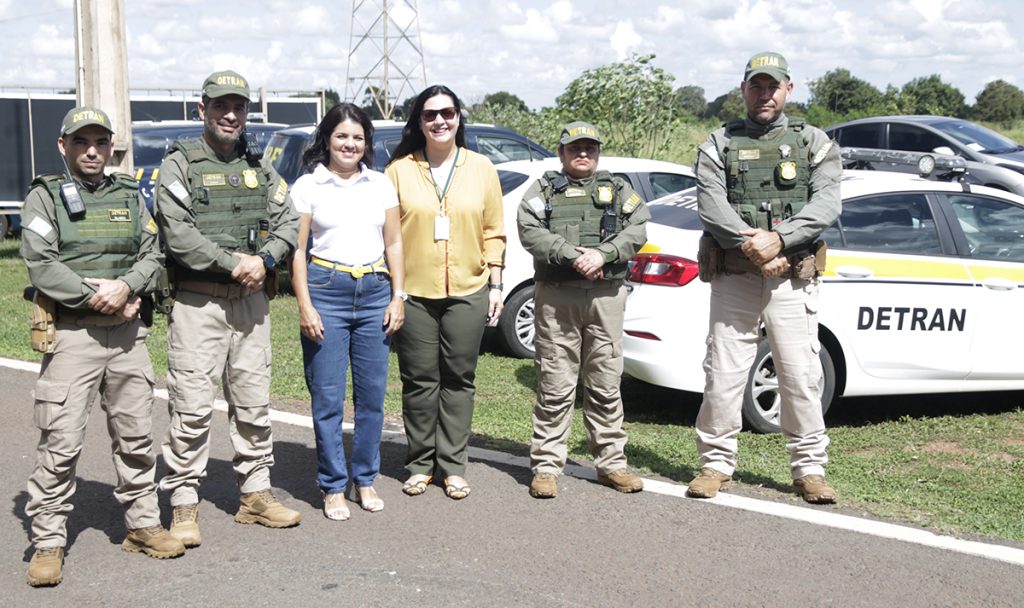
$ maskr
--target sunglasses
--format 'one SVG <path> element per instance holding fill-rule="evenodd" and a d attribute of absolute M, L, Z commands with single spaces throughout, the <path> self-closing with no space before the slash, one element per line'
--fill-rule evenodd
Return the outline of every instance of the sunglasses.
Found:
<path fill-rule="evenodd" d="M 427 123 L 434 122 L 439 114 L 446 121 L 454 119 L 457 113 L 456 108 L 454 107 L 450 107 L 437 110 L 423 110 L 421 114 L 422 120 Z"/>

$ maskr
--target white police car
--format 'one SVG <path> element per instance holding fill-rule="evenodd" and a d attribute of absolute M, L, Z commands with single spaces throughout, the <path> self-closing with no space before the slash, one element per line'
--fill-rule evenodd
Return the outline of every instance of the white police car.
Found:
<path fill-rule="evenodd" d="M 992 188 L 964 186 L 960 181 L 932 181 L 904 174 L 875 171 L 845 170 L 841 184 L 843 210 L 839 221 L 822 235 L 829 245 L 827 269 L 821 280 L 818 320 L 823 369 L 822 404 L 824 411 L 838 396 L 852 396 L 1024 389 L 1024 367 L 1018 357 L 1024 334 L 1024 197 Z M 624 347 L 626 373 L 652 384 L 702 393 L 705 380 L 703 370 L 710 290 L 697 277 L 696 252 L 702 228 L 696 212 L 695 189 L 650 203 L 653 220 L 648 225 L 649 242 L 632 263 L 626 313 Z M 743 412 L 748 427 L 764 432 L 778 431 L 779 397 L 768 341 L 761 341 L 745 393 Z M 935 162 L 933 155 L 921 162 Z"/>

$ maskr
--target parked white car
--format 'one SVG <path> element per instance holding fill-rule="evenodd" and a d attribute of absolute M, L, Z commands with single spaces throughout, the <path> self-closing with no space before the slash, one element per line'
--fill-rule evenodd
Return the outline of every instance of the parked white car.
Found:
<path fill-rule="evenodd" d="M 533 358 L 534 320 L 533 297 L 533 260 L 519 242 L 516 222 L 517 210 L 527 189 L 547 171 L 561 169 L 560 159 L 552 158 L 539 161 L 515 161 L 496 165 L 502 186 L 505 226 L 507 241 L 505 267 L 502 278 L 505 289 L 504 310 L 499 320 L 498 329 L 502 344 L 511 355 L 526 358 Z M 611 172 L 627 180 L 638 194 L 648 200 L 692 187 L 696 178 L 689 167 L 664 161 L 602 156 L 599 161 L 599 169 Z"/>
<path fill-rule="evenodd" d="M 827 267 L 820 284 L 819 332 L 824 379 L 821 387 L 823 411 L 839 396 L 852 396 L 1024 389 L 1024 370 L 1019 357 L 1024 331 L 1024 197 L 993 188 L 966 187 L 956 182 L 936 182 L 905 174 L 871 171 L 845 171 L 841 184 L 843 211 L 839 221 L 822 236 L 829 246 Z M 650 203 L 653 219 L 648 225 L 648 242 L 631 267 L 624 337 L 625 371 L 652 384 L 702 393 L 705 381 L 702 365 L 708 328 L 709 286 L 697 279 L 696 253 L 702 228 L 696 212 L 695 189 Z M 762 341 L 744 393 L 743 415 L 748 427 L 764 432 L 777 432 L 780 411 L 774 367 L 767 341 Z"/>

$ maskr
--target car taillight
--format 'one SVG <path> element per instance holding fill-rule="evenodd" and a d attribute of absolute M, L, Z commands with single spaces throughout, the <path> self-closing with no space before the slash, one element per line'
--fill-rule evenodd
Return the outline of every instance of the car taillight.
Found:
<path fill-rule="evenodd" d="M 698 263 L 689 259 L 671 255 L 656 253 L 640 253 L 633 257 L 629 264 L 628 280 L 638 283 L 674 286 L 685 286 L 698 276 Z"/>

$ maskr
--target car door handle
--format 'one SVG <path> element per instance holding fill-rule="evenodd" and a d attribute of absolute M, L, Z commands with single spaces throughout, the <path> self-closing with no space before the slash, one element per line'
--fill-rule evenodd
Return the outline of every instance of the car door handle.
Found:
<path fill-rule="evenodd" d="M 873 276 L 874 272 L 870 269 L 858 266 L 841 266 L 835 269 L 836 274 L 845 278 L 867 278 Z"/>
<path fill-rule="evenodd" d="M 1011 291 L 1017 288 L 1017 284 L 1004 278 L 996 277 L 991 277 L 982 281 L 982 284 L 985 288 L 998 291 Z"/>

